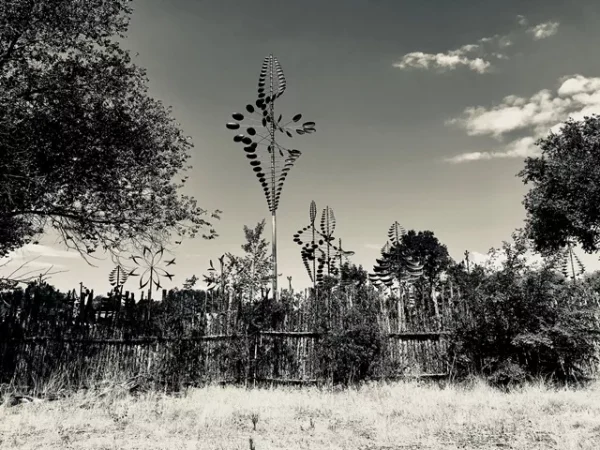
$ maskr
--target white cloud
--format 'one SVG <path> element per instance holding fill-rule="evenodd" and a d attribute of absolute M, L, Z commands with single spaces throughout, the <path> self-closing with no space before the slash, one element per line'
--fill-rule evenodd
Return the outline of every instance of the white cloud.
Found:
<path fill-rule="evenodd" d="M 508 144 L 504 150 L 484 152 L 473 152 L 460 154 L 446 159 L 447 162 L 456 163 L 468 162 L 473 161 L 506 158 L 513 158 L 517 157 L 524 158 L 531 156 L 535 156 L 539 155 L 539 149 L 534 145 L 536 140 L 532 137 L 526 137 L 512 141 Z"/>
<path fill-rule="evenodd" d="M 554 35 L 558 32 L 559 22 L 545 22 L 547 23 L 542 23 L 528 29 L 527 32 L 533 35 L 533 40 L 539 40 L 547 38 Z"/>
<path fill-rule="evenodd" d="M 426 70 L 431 69 L 443 72 L 456 69 L 460 67 L 465 67 L 480 74 L 489 73 L 492 69 L 491 59 L 508 59 L 508 56 L 500 51 L 513 45 L 520 35 L 524 34 L 524 30 L 518 30 L 505 35 L 496 35 L 479 39 L 477 43 L 464 45 L 457 49 L 444 52 L 428 53 L 417 51 L 405 54 L 399 62 L 393 64 L 393 67 L 404 69 L 417 69 Z M 559 22 L 546 22 L 525 30 L 532 35 L 535 40 L 543 39 L 557 33 Z M 517 20 L 520 26 L 527 26 L 526 17 L 518 15 Z"/>
<path fill-rule="evenodd" d="M 412 68 L 426 69 L 433 68 L 440 70 L 440 71 L 453 70 L 460 66 L 466 66 L 470 69 L 479 73 L 485 73 L 491 67 L 491 63 L 480 58 L 470 58 L 466 55 L 474 50 L 470 47 L 479 47 L 474 45 L 467 45 L 462 48 L 445 53 L 430 54 L 421 52 L 414 52 L 406 54 L 399 63 L 395 63 L 393 66 L 401 69 Z"/>
<path fill-rule="evenodd" d="M 22 274 L 31 270 L 36 270 L 41 269 L 43 270 L 52 268 L 53 269 L 63 268 L 66 267 L 62 264 L 53 263 L 49 262 L 44 262 L 36 260 L 17 260 L 14 259 L 10 260 L 5 260 L 8 262 L 5 266 L 3 261 L 0 265 L 1 267 L 0 277 L 4 273 L 5 275 L 17 269 L 21 266 L 24 266 L 16 274 Z"/>
<path fill-rule="evenodd" d="M 545 88 L 528 98 L 518 97 L 513 95 L 505 97 L 501 103 L 490 108 L 479 106 L 466 108 L 461 117 L 452 119 L 446 122 L 447 125 L 454 125 L 464 129 L 470 136 L 489 136 L 501 141 L 506 134 L 519 131 L 529 132 L 528 136 L 513 141 L 506 145 L 504 149 L 488 152 L 476 152 L 460 154 L 446 160 L 454 163 L 497 158 L 523 157 L 538 155 L 537 150 L 533 144 L 536 140 L 552 132 L 557 133 L 566 119 L 580 120 L 584 117 L 600 112 L 600 78 L 588 78 L 579 74 L 559 79 L 560 85 L 554 94 Z"/>
<path fill-rule="evenodd" d="M 569 109 L 573 100 L 569 98 L 553 97 L 549 90 L 542 90 L 527 99 L 511 95 L 504 98 L 502 103 L 488 109 L 481 106 L 466 108 L 462 117 L 449 120 L 447 124 L 457 125 L 465 129 L 468 135 L 489 135 L 498 139 L 507 133 L 533 127 L 538 128 L 540 132 L 548 132 L 549 124 L 553 125 L 562 118 Z"/>
<path fill-rule="evenodd" d="M 53 248 L 48 246 L 37 244 L 26 244 L 26 245 L 17 250 L 10 253 L 4 258 L 0 260 L 1 262 L 5 259 L 20 260 L 28 259 L 36 257 L 59 258 L 76 258 L 80 257 L 79 253 L 74 251 L 67 251 Z"/>

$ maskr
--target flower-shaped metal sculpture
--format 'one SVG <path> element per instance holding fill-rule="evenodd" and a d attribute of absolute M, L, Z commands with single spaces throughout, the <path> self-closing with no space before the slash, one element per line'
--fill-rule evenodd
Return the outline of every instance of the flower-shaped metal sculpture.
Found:
<path fill-rule="evenodd" d="M 227 123 L 226 128 L 238 132 L 233 138 L 234 142 L 242 144 L 245 154 L 263 189 L 272 218 L 273 224 L 273 288 L 274 298 L 277 299 L 277 259 L 276 236 L 276 213 L 278 208 L 283 187 L 287 175 L 301 154 L 299 150 L 286 148 L 279 144 L 276 139 L 278 134 L 284 134 L 291 139 L 295 134 L 299 135 L 312 133 L 316 131 L 314 122 L 300 122 L 302 115 L 298 114 L 294 115 L 291 120 L 284 122 L 282 115 L 277 116 L 275 112 L 275 102 L 284 92 L 286 88 L 286 81 L 280 63 L 274 56 L 270 55 L 264 59 L 260 73 L 258 85 L 258 98 L 254 104 L 249 104 L 245 106 L 246 113 L 237 112 L 232 115 L 233 121 Z"/>
<path fill-rule="evenodd" d="M 381 250 L 382 257 L 376 260 L 376 264 L 373 269 L 374 273 L 368 275 L 370 280 L 376 287 L 385 287 L 392 288 L 396 280 L 400 285 L 405 287 L 411 284 L 423 275 L 423 264 L 412 257 L 404 254 L 401 248 L 402 236 L 406 234 L 405 228 L 396 221 L 391 226 L 388 232 L 389 239 Z"/>
<path fill-rule="evenodd" d="M 323 210 L 319 230 L 315 224 L 317 212 L 316 203 L 312 201 L 310 207 L 309 215 L 310 217 L 310 224 L 295 233 L 293 241 L 302 246 L 301 251 L 301 256 L 305 267 L 314 286 L 322 283 L 326 272 L 328 276 L 334 276 L 339 274 L 343 263 L 343 259 L 353 255 L 355 252 L 345 251 L 341 248 L 341 240 L 339 247 L 333 245 L 334 239 L 333 234 L 336 225 L 336 221 L 333 209 L 328 206 Z M 304 242 L 302 238 L 303 233 L 310 231 L 310 241 Z M 340 262 L 340 267 L 335 266 L 336 260 Z"/>
<path fill-rule="evenodd" d="M 168 272 L 163 268 L 159 266 L 164 255 L 164 247 L 161 246 L 159 249 L 153 252 L 149 247 L 144 246 L 142 256 L 133 256 L 129 257 L 140 267 L 140 269 L 144 271 L 140 274 L 135 273 L 136 267 L 128 274 L 129 277 L 134 276 L 140 276 L 139 288 L 142 289 L 149 285 L 148 294 L 148 300 L 152 299 L 152 292 L 153 288 L 160 289 L 162 288 L 160 281 L 161 277 L 166 277 L 170 280 L 172 280 L 174 275 Z M 168 266 L 175 264 L 175 257 L 171 260 L 165 261 L 165 265 Z"/>

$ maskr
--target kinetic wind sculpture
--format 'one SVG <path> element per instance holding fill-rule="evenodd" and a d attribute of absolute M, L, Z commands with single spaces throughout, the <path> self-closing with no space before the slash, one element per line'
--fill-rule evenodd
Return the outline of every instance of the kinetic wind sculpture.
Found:
<path fill-rule="evenodd" d="M 154 252 L 148 247 L 144 246 L 142 256 L 129 256 L 143 271 L 141 275 L 135 273 L 136 267 L 131 271 L 128 276 L 140 276 L 139 288 L 142 289 L 149 285 L 148 294 L 148 300 L 152 300 L 152 290 L 154 286 L 158 290 L 162 287 L 160 283 L 160 278 L 164 276 L 171 280 L 175 274 L 168 273 L 164 268 L 158 266 L 162 261 L 165 249 L 162 246 Z M 164 263 L 167 266 L 175 264 L 175 258 Z"/>
<path fill-rule="evenodd" d="M 229 275 L 225 270 L 225 259 L 226 255 L 222 255 L 218 260 L 220 264 L 220 273 L 215 268 L 212 259 L 209 261 L 210 265 L 209 270 L 208 268 L 209 275 L 204 275 L 204 281 L 207 285 L 207 290 L 212 291 L 219 286 L 220 286 L 222 292 L 224 295 L 226 284 L 226 280 Z"/>
<path fill-rule="evenodd" d="M 388 232 L 389 239 L 381 250 L 382 258 L 376 259 L 376 264 L 373 269 L 374 273 L 369 275 L 369 279 L 375 286 L 380 288 L 385 286 L 391 289 L 394 285 L 394 281 L 398 281 L 401 287 L 407 287 L 423 275 L 423 264 L 417 261 L 412 257 L 406 255 L 402 252 L 400 247 L 402 240 L 402 236 L 407 234 L 405 230 L 396 220 L 391 226 Z"/>
<path fill-rule="evenodd" d="M 125 284 L 129 277 L 129 272 L 121 264 L 117 264 L 115 268 L 110 272 L 109 277 L 109 282 L 112 287 L 115 294 L 122 294 L 124 284 Z"/>
<path fill-rule="evenodd" d="M 315 224 L 317 213 L 316 203 L 312 200 L 309 212 L 310 224 L 298 231 L 294 236 L 294 242 L 302 246 L 301 251 L 301 258 L 315 289 L 317 284 L 321 284 L 324 278 L 325 272 L 330 276 L 340 275 L 343 262 L 343 258 L 347 260 L 350 256 L 354 255 L 354 251 L 343 251 L 340 239 L 338 247 L 333 244 L 334 240 L 333 234 L 336 224 L 336 220 L 333 210 L 328 206 L 323 210 L 320 225 L 320 231 Z M 305 242 L 301 240 L 303 233 L 310 232 L 308 239 L 311 239 Z M 335 267 L 336 261 L 339 261 L 339 267 Z"/>
<path fill-rule="evenodd" d="M 295 133 L 299 135 L 315 132 L 315 122 L 306 122 L 299 124 L 302 114 L 295 114 L 290 121 L 282 122 L 282 115 L 276 116 L 275 111 L 275 102 L 284 92 L 286 88 L 286 81 L 280 63 L 272 54 L 263 60 L 258 83 L 258 98 L 254 105 L 250 104 L 246 105 L 248 123 L 244 123 L 245 115 L 238 112 L 232 115 L 234 121 L 226 124 L 227 128 L 231 130 L 239 130 L 244 132 L 234 136 L 234 142 L 241 143 L 248 159 L 264 191 L 268 206 L 272 216 L 273 297 L 276 301 L 278 293 L 277 284 L 277 247 L 276 214 L 279 204 L 282 189 L 287 175 L 301 154 L 299 150 L 285 148 L 278 143 L 276 139 L 278 133 L 284 134 L 291 139 Z"/>
<path fill-rule="evenodd" d="M 558 263 L 560 266 L 560 270 L 563 275 L 567 278 L 569 277 L 569 267 L 571 274 L 571 279 L 576 280 L 578 276 L 584 275 L 585 271 L 585 267 L 578 256 L 573 249 L 573 243 L 570 241 L 568 241 L 566 246 L 563 250 L 559 252 L 558 257 L 559 258 Z M 575 265 L 577 265 L 577 270 L 575 269 Z"/>

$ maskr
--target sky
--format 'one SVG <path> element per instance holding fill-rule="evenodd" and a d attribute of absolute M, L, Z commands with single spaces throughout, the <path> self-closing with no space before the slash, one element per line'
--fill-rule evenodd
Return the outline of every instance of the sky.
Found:
<path fill-rule="evenodd" d="M 562 121 L 600 111 L 600 60 L 596 54 L 600 39 L 600 3 L 594 0 L 466 1 L 329 0 L 297 2 L 266 0 L 136 0 L 128 37 L 122 43 L 147 70 L 151 95 L 172 107 L 172 114 L 194 143 L 188 183 L 183 192 L 194 196 L 202 208 L 223 210 L 222 219 L 214 223 L 220 237 L 209 242 L 200 238 L 184 241 L 168 258 L 176 257 L 173 282 L 163 282 L 165 288 L 179 286 L 193 274 L 201 278 L 213 261 L 226 252 L 242 254 L 243 227 L 267 219 L 266 237 L 270 239 L 270 215 L 262 190 L 231 132 L 224 127 L 231 115 L 256 99 L 256 87 L 263 58 L 271 53 L 280 60 L 288 86 L 276 107 L 285 117 L 301 112 L 306 120 L 316 121 L 315 134 L 294 137 L 290 145 L 303 153 L 286 180 L 278 213 L 278 242 L 280 285 L 286 286 L 289 275 L 296 290 L 311 285 L 292 235 L 309 223 L 309 205 L 314 199 L 319 211 L 330 205 L 337 219 L 336 238 L 342 238 L 344 248 L 356 252 L 351 261 L 371 270 L 394 220 L 408 229 L 433 231 L 457 261 L 467 249 L 478 259 L 492 247 L 499 247 L 526 218 L 522 201 L 527 188 L 517 176 L 526 156 L 536 156 L 535 140 L 559 129 Z M 114 265 L 108 256 L 89 267 L 74 251 L 67 252 L 50 232 L 38 246 L 30 245 L 12 255 L 10 263 L 0 270 L 1 275 L 33 257 L 29 269 L 41 270 L 53 263 L 52 283 L 62 289 L 78 288 L 80 282 L 100 293 L 108 291 L 108 274 Z M 583 260 L 589 270 L 600 268 L 597 256 L 584 254 Z M 137 291 L 136 279 L 125 286 Z"/>

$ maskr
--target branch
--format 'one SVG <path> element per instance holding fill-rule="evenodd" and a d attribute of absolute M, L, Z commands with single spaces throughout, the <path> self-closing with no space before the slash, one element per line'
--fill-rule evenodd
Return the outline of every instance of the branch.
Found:
<path fill-rule="evenodd" d="M 26 261 L 5 277 L 0 277 L 0 285 L 4 284 L 8 284 L 14 287 L 18 284 L 29 284 L 38 279 L 45 280 L 44 277 L 46 277 L 57 274 L 67 272 L 67 270 L 51 272 L 53 265 L 50 265 L 44 272 L 32 275 L 37 270 L 31 270 L 20 275 L 16 275 L 22 268 L 39 258 L 39 256 L 28 261 Z M 4 267 L 13 260 L 10 259 L 0 266 L 0 267 Z"/>
<path fill-rule="evenodd" d="M 20 32 L 17 32 L 13 38 L 10 42 L 6 51 L 0 58 L 0 70 L 2 70 L 4 66 L 9 60 L 14 50 L 16 45 L 19 40 L 23 35 L 27 29 L 27 26 L 30 25 L 30 21 L 32 17 L 33 11 L 36 5 L 36 1 L 32 1 L 28 12 L 26 18 L 26 22 Z"/>

